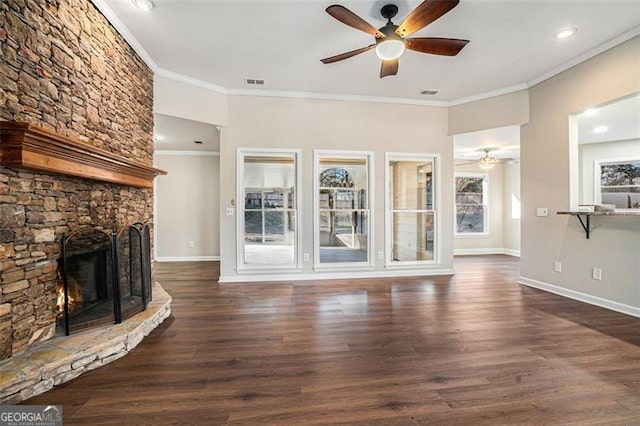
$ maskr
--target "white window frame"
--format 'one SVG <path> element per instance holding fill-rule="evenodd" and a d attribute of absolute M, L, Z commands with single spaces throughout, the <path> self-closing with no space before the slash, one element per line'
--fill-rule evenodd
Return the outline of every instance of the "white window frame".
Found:
<path fill-rule="evenodd" d="M 300 261 L 301 257 L 301 234 L 300 230 L 301 210 L 301 177 L 300 168 L 302 151 L 299 149 L 278 149 L 237 147 L 236 159 L 236 268 L 236 272 L 241 273 L 257 273 L 267 271 L 274 273 L 279 272 L 301 271 Z M 245 211 L 244 204 L 244 165 L 246 156 L 280 157 L 287 155 L 293 156 L 294 163 L 295 200 L 296 205 L 295 212 L 296 224 L 294 241 L 296 246 L 294 250 L 294 264 L 284 265 L 254 264 L 248 264 L 244 263 L 244 249 L 245 245 L 244 222 Z"/>
<path fill-rule="evenodd" d="M 314 209 L 313 222 L 313 231 L 314 239 L 313 243 L 314 259 L 314 270 L 323 271 L 368 270 L 372 270 L 375 265 L 375 257 L 373 256 L 375 223 L 374 218 L 374 196 L 375 192 L 374 183 L 374 151 L 326 150 L 315 149 L 314 154 L 313 187 L 313 205 Z M 320 263 L 320 224 L 319 215 L 320 211 L 319 204 L 319 176 L 320 168 L 319 159 L 326 157 L 331 157 L 349 159 L 365 160 L 367 164 L 367 199 L 368 203 L 367 238 L 367 262 L 350 262 Z"/>
<path fill-rule="evenodd" d="M 440 154 L 424 153 L 410 153 L 386 152 L 385 155 L 385 262 L 385 268 L 389 269 L 412 268 L 423 266 L 440 264 L 441 254 L 441 244 L 440 240 L 441 230 L 441 225 L 438 213 L 441 207 L 441 191 Z M 391 198 L 391 177 L 389 171 L 390 161 L 433 161 L 434 169 L 433 177 L 434 181 L 433 188 L 433 197 L 434 209 L 425 211 L 433 211 L 434 215 L 434 258 L 430 260 L 406 261 L 396 261 L 392 260 L 392 252 L 393 238 L 391 234 L 392 228 L 393 212 Z M 405 212 L 421 212 L 426 210 L 401 210 Z"/>
<path fill-rule="evenodd" d="M 455 172 L 453 185 L 454 193 L 453 199 L 454 203 L 454 219 L 453 223 L 454 229 L 454 238 L 467 238 L 488 237 L 490 234 L 489 221 L 490 215 L 490 203 L 489 198 L 490 182 L 488 173 L 470 172 Z M 483 178 L 483 194 L 484 220 L 483 232 L 473 232 L 459 233 L 457 230 L 457 218 L 456 185 L 456 178 L 460 177 Z"/>
<path fill-rule="evenodd" d="M 593 174 L 594 178 L 593 180 L 594 190 L 594 205 L 602 204 L 601 177 L 601 166 L 604 165 L 619 163 L 627 163 L 636 162 L 640 161 L 640 157 L 623 157 L 625 158 L 603 159 L 594 160 L 594 170 Z M 618 208 L 615 210 L 622 211 L 640 211 L 640 209 L 622 209 Z"/>

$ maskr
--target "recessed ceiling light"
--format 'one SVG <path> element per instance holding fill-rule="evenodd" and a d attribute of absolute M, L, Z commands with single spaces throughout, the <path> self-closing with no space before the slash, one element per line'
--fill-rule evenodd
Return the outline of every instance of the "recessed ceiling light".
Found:
<path fill-rule="evenodd" d="M 606 126 L 597 126 L 599 127 L 595 127 L 593 130 L 594 133 L 603 133 L 607 131 L 608 129 L 608 127 Z"/>
<path fill-rule="evenodd" d="M 597 114 L 597 109 L 595 108 L 591 108 L 586 110 L 581 114 L 584 116 L 593 116 Z"/>
<path fill-rule="evenodd" d="M 147 12 L 152 10 L 154 6 L 154 3 L 150 0 L 132 0 L 132 3 L 137 7 L 142 10 Z"/>
<path fill-rule="evenodd" d="M 559 39 L 564 39 L 569 37 L 575 34 L 577 30 L 578 29 L 573 28 L 571 29 L 566 29 L 556 34 L 556 38 Z"/>

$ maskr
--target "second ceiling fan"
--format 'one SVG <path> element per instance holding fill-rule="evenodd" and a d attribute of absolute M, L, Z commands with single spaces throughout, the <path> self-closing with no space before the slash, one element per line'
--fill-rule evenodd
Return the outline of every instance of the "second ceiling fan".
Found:
<path fill-rule="evenodd" d="M 406 49 L 424 53 L 449 56 L 456 56 L 469 41 L 460 39 L 425 37 L 406 38 L 411 34 L 425 27 L 451 10 L 458 4 L 459 0 L 425 0 L 410 13 L 400 25 L 395 25 L 391 20 L 398 12 L 397 6 L 392 4 L 385 5 L 381 10 L 381 15 L 388 20 L 386 25 L 377 29 L 354 13 L 345 7 L 338 5 L 329 6 L 325 11 L 330 15 L 342 23 L 369 34 L 375 37 L 375 43 L 365 47 L 320 60 L 326 64 L 346 59 L 375 48 L 377 56 L 382 60 L 380 78 L 398 74 L 398 59 Z"/>

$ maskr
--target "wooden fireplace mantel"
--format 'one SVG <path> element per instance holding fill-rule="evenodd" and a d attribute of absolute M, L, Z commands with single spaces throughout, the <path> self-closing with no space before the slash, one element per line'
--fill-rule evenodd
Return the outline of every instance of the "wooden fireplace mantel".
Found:
<path fill-rule="evenodd" d="M 154 178 L 159 175 L 165 175 L 166 171 L 145 165 L 115 154 L 26 123 L 0 121 L 0 166 L 18 168 L 62 174 L 138 187 L 152 187 Z"/>

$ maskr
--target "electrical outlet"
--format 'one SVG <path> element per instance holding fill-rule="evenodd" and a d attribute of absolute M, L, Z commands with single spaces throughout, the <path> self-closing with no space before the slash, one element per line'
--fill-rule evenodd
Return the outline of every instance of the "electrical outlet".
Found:
<path fill-rule="evenodd" d="M 194 248 L 195 246 L 194 241 L 190 240 L 188 243 L 189 248 Z"/>
<path fill-rule="evenodd" d="M 304 253 L 303 256 L 303 261 L 305 262 L 309 262 L 310 260 L 310 254 L 308 253 Z"/>
<path fill-rule="evenodd" d="M 379 251 L 378 254 L 378 259 L 383 260 L 384 258 L 384 253 L 383 251 Z"/>
<path fill-rule="evenodd" d="M 225 212 L 227 216 L 231 216 L 234 215 L 234 211 L 235 212 L 233 207 L 227 207 L 225 211 Z"/>
<path fill-rule="evenodd" d="M 539 207 L 536 211 L 536 215 L 539 217 L 547 217 L 548 215 L 548 208 Z"/>
<path fill-rule="evenodd" d="M 602 279 L 602 269 L 600 268 L 593 267 L 592 270 L 592 279 L 601 281 Z"/>
<path fill-rule="evenodd" d="M 559 273 L 562 272 L 562 263 L 559 261 L 555 261 L 554 264 L 554 271 Z"/>

